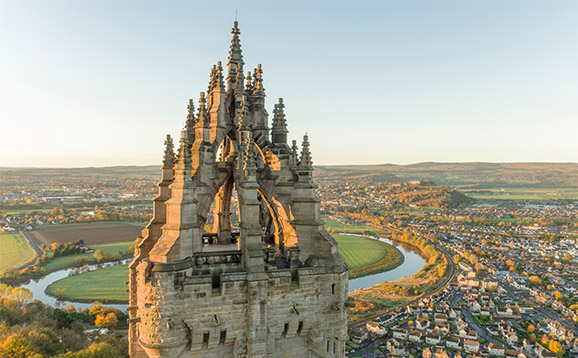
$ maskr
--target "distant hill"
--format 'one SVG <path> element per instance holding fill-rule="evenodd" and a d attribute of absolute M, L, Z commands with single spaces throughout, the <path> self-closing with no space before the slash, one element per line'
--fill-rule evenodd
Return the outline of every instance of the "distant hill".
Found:
<path fill-rule="evenodd" d="M 417 164 L 405 165 L 384 164 L 375 165 L 320 166 L 317 173 L 319 180 L 325 180 L 326 178 L 346 180 L 355 177 L 362 177 L 371 181 L 402 182 L 413 180 L 429 180 L 441 185 L 446 185 L 471 189 L 488 189 L 500 187 L 515 188 L 551 188 L 555 189 L 564 188 L 578 188 L 578 163 L 484 163 L 480 162 L 462 163 L 440 163 L 426 162 Z"/>
<path fill-rule="evenodd" d="M 421 207 L 454 208 L 464 206 L 473 202 L 470 198 L 458 191 L 446 186 L 439 186 L 434 183 L 429 181 L 407 184 L 391 185 L 387 193 L 393 202 Z"/>

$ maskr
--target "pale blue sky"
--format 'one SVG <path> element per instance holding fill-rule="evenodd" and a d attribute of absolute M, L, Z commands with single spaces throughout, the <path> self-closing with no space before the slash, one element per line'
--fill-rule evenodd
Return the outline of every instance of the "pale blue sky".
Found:
<path fill-rule="evenodd" d="M 219 60 L 226 63 L 230 41 L 230 29 L 237 9 L 241 32 L 241 42 L 247 71 L 262 63 L 269 115 L 278 96 L 285 100 L 291 139 L 299 139 L 308 130 L 315 164 L 410 163 L 426 161 L 535 161 L 578 162 L 578 1 L 446 1 L 300 2 L 267 1 L 240 2 L 148 1 L 0 1 L 0 166 L 47 166 L 51 167 L 160 164 L 165 133 L 177 136 L 185 119 L 188 97 L 198 100 L 199 92 L 206 91 L 210 67 Z"/>

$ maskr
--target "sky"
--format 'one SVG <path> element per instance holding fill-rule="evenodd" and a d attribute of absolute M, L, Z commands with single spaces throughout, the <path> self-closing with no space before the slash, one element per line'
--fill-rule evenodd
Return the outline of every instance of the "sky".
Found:
<path fill-rule="evenodd" d="M 290 139 L 299 140 L 308 132 L 315 165 L 438 162 L 578 162 L 578 1 L 487 0 L 437 1 L 162 1 L 82 0 L 60 1 L 0 0 L 0 167 L 75 167 L 161 164 L 165 134 L 178 138 L 185 119 L 188 97 L 198 101 L 199 93 L 207 89 L 210 67 L 218 61 L 227 62 L 233 21 L 237 13 L 246 71 L 262 63 L 267 109 L 271 117 L 277 98 L 284 97 Z"/>

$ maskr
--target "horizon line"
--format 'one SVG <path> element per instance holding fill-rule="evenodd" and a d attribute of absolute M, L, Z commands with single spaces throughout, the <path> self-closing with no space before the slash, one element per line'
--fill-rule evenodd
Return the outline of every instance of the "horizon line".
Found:
<path fill-rule="evenodd" d="M 404 164 L 388 163 L 377 163 L 333 164 L 315 164 L 314 167 L 333 167 L 356 166 L 384 166 L 388 165 L 399 166 L 408 166 L 424 164 L 558 164 L 567 165 L 578 164 L 578 162 L 572 162 L 562 161 L 558 162 L 548 161 L 506 161 L 502 162 L 480 161 L 424 161 L 418 162 Z M 132 167 L 161 167 L 162 163 L 160 164 L 144 164 L 140 165 L 134 164 L 122 164 L 114 165 L 92 166 L 70 167 L 58 166 L 0 166 L 0 170 L 13 169 L 87 169 Z"/>

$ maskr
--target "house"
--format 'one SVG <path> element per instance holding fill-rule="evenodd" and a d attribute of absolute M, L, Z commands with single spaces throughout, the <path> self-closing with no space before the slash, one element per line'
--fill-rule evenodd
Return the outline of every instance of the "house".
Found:
<path fill-rule="evenodd" d="M 408 339 L 413 342 L 420 343 L 423 341 L 423 334 L 421 331 L 415 330 L 413 330 L 409 332 Z"/>
<path fill-rule="evenodd" d="M 467 325 L 463 320 L 461 317 L 458 317 L 455 322 L 456 329 L 459 331 L 460 331 L 466 327 L 467 327 Z"/>
<path fill-rule="evenodd" d="M 481 309 L 481 305 L 476 301 L 474 301 L 470 303 L 470 310 L 474 312 L 479 312 Z"/>
<path fill-rule="evenodd" d="M 503 346 L 500 344 L 490 343 L 488 346 L 488 350 L 491 356 L 502 356 L 505 354 L 505 350 Z"/>
<path fill-rule="evenodd" d="M 441 339 L 439 335 L 433 334 L 427 334 L 425 338 L 426 345 L 427 344 L 432 345 L 436 345 L 440 343 L 441 341 Z"/>
<path fill-rule="evenodd" d="M 381 337 L 385 335 L 387 333 L 387 329 L 384 327 L 378 322 L 374 321 L 371 321 L 366 323 L 366 327 L 368 331 L 368 332 L 372 332 L 377 335 Z"/>
<path fill-rule="evenodd" d="M 433 354 L 429 347 L 426 347 L 422 352 L 422 357 L 425 358 L 432 358 Z"/>
<path fill-rule="evenodd" d="M 550 351 L 546 349 L 543 349 L 539 355 L 539 357 L 544 358 L 557 358 L 557 354 Z"/>
<path fill-rule="evenodd" d="M 399 356 L 403 356 L 407 354 L 407 352 L 403 344 L 399 341 L 395 339 L 392 339 L 387 341 L 386 347 L 389 352 L 393 355 Z"/>
<path fill-rule="evenodd" d="M 446 343 L 446 347 L 456 349 L 461 349 L 461 342 L 460 338 L 453 336 L 449 336 L 451 337 L 447 337 L 445 341 Z"/>
<path fill-rule="evenodd" d="M 513 344 L 511 343 L 516 343 L 518 342 L 518 338 L 515 332 L 511 331 L 510 331 L 505 334 L 505 339 L 506 339 L 508 343 Z"/>
<path fill-rule="evenodd" d="M 527 356 L 521 351 L 510 350 L 506 350 L 505 353 L 506 358 L 527 358 Z"/>
<path fill-rule="evenodd" d="M 434 356 L 436 358 L 450 358 L 450 357 L 446 351 L 442 349 L 438 348 L 435 353 Z"/>
<path fill-rule="evenodd" d="M 442 323 L 447 322 L 448 318 L 448 316 L 444 314 L 438 314 L 434 316 L 434 319 L 436 323 Z"/>
<path fill-rule="evenodd" d="M 392 331 L 393 338 L 398 339 L 407 339 L 408 335 L 408 331 L 405 329 L 399 328 L 395 327 L 397 328 L 393 328 Z"/>
<path fill-rule="evenodd" d="M 430 321 L 426 319 L 419 318 L 417 319 L 416 320 L 416 328 L 420 330 L 424 330 L 429 327 L 430 327 Z"/>
<path fill-rule="evenodd" d="M 475 340 L 468 339 L 464 340 L 464 350 L 468 351 L 466 352 L 476 353 L 479 351 L 480 347 L 480 343 L 476 340 Z"/>
<path fill-rule="evenodd" d="M 478 339 L 478 335 L 476 331 L 474 330 L 469 330 L 465 336 L 466 339 L 476 340 Z"/>
<path fill-rule="evenodd" d="M 446 336 L 445 335 L 449 334 L 450 330 L 450 328 L 448 324 L 438 324 L 433 330 L 433 332 Z"/>
<path fill-rule="evenodd" d="M 351 340 L 352 342 L 356 344 L 360 344 L 368 338 L 368 333 L 366 329 L 359 327 L 358 328 L 354 328 L 353 331 L 354 334 L 352 339 Z"/>

